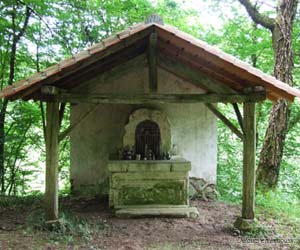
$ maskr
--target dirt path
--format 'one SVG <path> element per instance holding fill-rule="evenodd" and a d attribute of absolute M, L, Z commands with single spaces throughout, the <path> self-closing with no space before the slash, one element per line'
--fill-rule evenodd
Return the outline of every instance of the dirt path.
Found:
<path fill-rule="evenodd" d="M 56 237 L 51 239 L 49 232 L 39 230 L 31 231 L 27 229 L 28 218 L 31 216 L 35 209 L 41 209 L 40 204 L 26 206 L 22 206 L 17 208 L 0 208 L 0 249 L 45 249 L 50 250 L 59 249 L 124 250 L 186 250 L 199 249 L 207 250 L 230 249 L 300 249 L 299 242 L 294 244 L 284 244 L 277 239 L 290 239 L 293 234 L 292 229 L 286 224 L 279 224 L 273 219 L 261 221 L 268 229 L 268 235 L 273 242 L 269 243 L 264 242 L 256 243 L 262 240 L 262 236 L 256 236 L 255 243 L 246 242 L 249 238 L 242 236 L 232 228 L 232 224 L 240 213 L 240 208 L 235 205 L 231 205 L 221 202 L 213 202 L 195 201 L 194 204 L 198 208 L 200 215 L 200 219 L 143 218 L 145 219 L 122 219 L 116 218 L 108 211 L 105 204 L 96 200 L 81 201 L 75 201 L 65 200 L 63 203 L 63 210 L 67 210 L 77 217 L 84 218 L 90 225 L 96 225 L 99 223 L 104 226 L 100 229 L 86 229 L 91 237 L 85 239 L 77 237 L 63 238 Z M 277 234 L 278 229 L 286 234 L 282 235 Z"/>

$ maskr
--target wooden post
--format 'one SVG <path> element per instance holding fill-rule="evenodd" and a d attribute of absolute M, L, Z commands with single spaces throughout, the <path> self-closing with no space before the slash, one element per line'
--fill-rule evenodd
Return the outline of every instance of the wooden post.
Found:
<path fill-rule="evenodd" d="M 58 157 L 59 145 L 58 139 L 59 129 L 59 104 L 58 100 L 53 102 L 47 102 L 46 113 L 46 131 L 45 135 L 46 147 L 46 180 L 45 195 L 45 199 L 46 221 L 54 221 L 58 219 L 58 163 L 59 155 Z"/>
<path fill-rule="evenodd" d="M 255 208 L 255 168 L 256 162 L 255 158 L 256 146 L 256 125 L 255 102 L 244 102 L 244 120 L 243 124 L 244 128 L 243 153 L 243 190 L 242 213 L 242 217 L 237 219 L 235 226 L 241 230 L 248 230 L 252 228 L 253 222 L 255 216 L 254 212 Z"/>

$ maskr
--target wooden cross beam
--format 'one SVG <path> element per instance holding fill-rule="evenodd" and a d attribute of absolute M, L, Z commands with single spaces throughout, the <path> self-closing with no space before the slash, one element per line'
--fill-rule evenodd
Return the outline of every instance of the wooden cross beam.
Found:
<path fill-rule="evenodd" d="M 81 103 L 92 103 L 96 104 L 103 103 L 131 104 L 156 103 L 219 103 L 217 102 L 227 103 L 251 101 L 252 102 L 260 101 L 264 100 L 266 96 L 264 92 L 244 94 L 133 94 L 118 94 L 120 95 L 112 94 L 104 94 L 82 93 L 76 93 L 68 92 L 64 90 L 59 90 L 53 86 L 44 86 L 46 87 L 41 89 L 42 93 L 45 97 L 62 102 Z"/>

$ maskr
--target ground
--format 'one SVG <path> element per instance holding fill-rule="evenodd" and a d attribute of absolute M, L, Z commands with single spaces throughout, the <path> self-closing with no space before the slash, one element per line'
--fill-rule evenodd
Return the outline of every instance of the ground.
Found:
<path fill-rule="evenodd" d="M 107 202 L 99 199 L 79 200 L 64 197 L 61 202 L 61 208 L 62 224 L 55 230 L 49 231 L 44 225 L 42 218 L 42 199 L 25 200 L 20 202 L 8 202 L 0 207 L 0 250 L 10 249 L 51 250 L 57 249 L 124 250 L 184 250 L 201 249 L 205 250 L 232 249 L 300 249 L 299 238 L 296 226 L 283 217 L 276 218 L 268 212 L 260 209 L 257 224 L 257 229 L 249 234 L 242 234 L 236 230 L 232 226 L 236 218 L 240 213 L 240 206 L 217 201 L 204 201 L 198 200 L 191 202 L 198 208 L 200 217 L 196 219 L 155 218 L 133 219 L 122 219 L 114 217 L 111 211 L 107 210 Z M 267 237 L 270 242 L 265 242 Z"/>

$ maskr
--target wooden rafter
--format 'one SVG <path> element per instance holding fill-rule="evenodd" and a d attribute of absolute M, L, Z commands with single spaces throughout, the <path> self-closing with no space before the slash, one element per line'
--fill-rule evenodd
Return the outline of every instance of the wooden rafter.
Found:
<path fill-rule="evenodd" d="M 76 72 L 80 72 L 82 69 L 81 73 L 85 72 L 85 69 L 93 68 L 94 71 L 93 65 L 98 64 L 100 62 L 104 61 L 111 56 L 114 55 L 118 58 L 120 63 L 123 59 L 122 55 L 118 53 L 125 50 L 129 48 L 139 48 L 139 44 L 145 48 L 145 40 L 153 31 L 153 29 L 147 29 L 143 30 L 121 42 L 114 44 L 105 50 L 103 53 L 95 54 L 87 60 L 80 60 L 75 64 L 64 68 L 63 65 L 59 65 L 58 70 L 60 73 L 59 75 L 55 74 L 39 81 L 38 84 L 34 84 L 29 88 L 25 88 L 24 84 L 24 89 L 17 91 L 19 92 L 8 99 L 14 100 L 22 98 L 27 100 L 31 98 L 26 97 L 32 95 L 41 88 L 42 85 L 50 85 L 58 81 L 64 83 L 65 79 L 70 78 L 69 84 L 73 87 L 74 79 L 79 80 Z M 132 58 L 135 56 L 132 50 Z M 82 78 L 81 81 L 86 79 L 87 78 Z M 95 72 L 91 74 L 93 76 Z M 130 54 L 130 52 L 127 53 Z"/>
<path fill-rule="evenodd" d="M 157 34 L 156 32 L 152 32 L 149 37 L 148 54 L 148 58 L 149 78 L 149 88 L 150 92 L 155 92 L 157 91 L 158 83 L 157 64 Z"/>
<path fill-rule="evenodd" d="M 199 71 L 208 76 L 227 85 L 234 90 L 235 89 L 237 90 L 243 88 L 246 82 L 241 80 L 241 79 L 234 75 L 229 73 L 224 69 L 221 69 L 211 62 L 197 56 L 187 53 L 184 49 L 180 48 L 169 42 L 160 39 L 159 46 L 160 52 L 163 54 L 191 67 L 198 71 Z"/>
<path fill-rule="evenodd" d="M 197 62 L 198 58 L 209 58 L 209 62 L 216 66 L 221 70 L 226 70 L 226 72 L 230 72 L 242 77 L 242 81 L 251 83 L 251 85 L 258 85 L 266 87 L 267 91 L 268 98 L 275 99 L 284 98 L 288 100 L 293 101 L 293 93 L 300 92 L 295 89 L 290 88 L 289 86 L 278 81 L 254 68 L 251 67 L 231 56 L 215 48 L 203 45 L 204 48 L 199 48 L 192 39 L 189 38 L 182 33 L 177 33 L 177 36 L 170 32 L 170 30 L 166 30 L 160 27 L 156 30 L 160 38 L 166 41 L 170 41 L 178 47 L 180 48 L 184 48 L 184 51 L 188 54 L 193 55 L 194 59 L 193 61 Z M 276 81 L 276 84 L 272 83 Z"/>
<path fill-rule="evenodd" d="M 167 57 L 164 57 L 160 55 L 158 58 L 158 65 L 163 68 L 177 76 L 182 76 L 192 83 L 210 91 L 210 92 L 217 93 L 224 93 L 222 94 L 231 93 L 238 93 L 229 87 L 216 80 L 215 80 L 208 76 L 180 62 Z"/>

